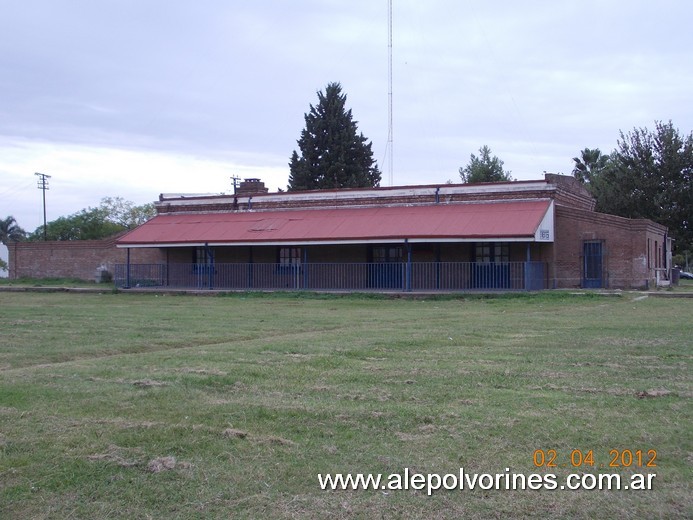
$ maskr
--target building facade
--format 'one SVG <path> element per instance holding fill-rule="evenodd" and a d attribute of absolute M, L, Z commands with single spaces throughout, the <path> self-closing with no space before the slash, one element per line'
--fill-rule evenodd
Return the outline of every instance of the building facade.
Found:
<path fill-rule="evenodd" d="M 236 195 L 160 195 L 155 218 L 116 240 L 117 247 L 125 253 L 125 261 L 113 266 L 118 287 L 191 287 L 203 289 L 256 290 L 268 289 L 428 291 L 501 290 L 533 290 L 555 288 L 649 288 L 668 277 L 671 244 L 665 227 L 648 220 L 623 218 L 594 212 L 595 201 L 573 177 L 547 174 L 544 180 L 470 185 L 439 185 L 269 193 L 257 179 L 246 181 Z"/>

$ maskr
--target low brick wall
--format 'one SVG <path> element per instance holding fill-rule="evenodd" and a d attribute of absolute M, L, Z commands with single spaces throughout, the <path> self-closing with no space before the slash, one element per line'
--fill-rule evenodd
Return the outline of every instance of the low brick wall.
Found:
<path fill-rule="evenodd" d="M 16 279 L 25 277 L 34 278 L 73 278 L 94 281 L 98 267 L 104 266 L 112 275 L 114 264 L 127 262 L 127 250 L 116 248 L 116 241 L 120 234 L 103 240 L 19 242 L 8 245 L 9 255 L 9 279 Z M 132 263 L 155 263 L 163 261 L 165 257 L 160 249 L 144 248 L 131 250 L 130 258 Z"/>

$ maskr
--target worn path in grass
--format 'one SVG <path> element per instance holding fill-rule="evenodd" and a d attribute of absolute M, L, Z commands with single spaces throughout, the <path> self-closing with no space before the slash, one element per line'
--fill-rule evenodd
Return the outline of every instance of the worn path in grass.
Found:
<path fill-rule="evenodd" d="M 0 518 L 229 518 L 352 518 L 626 517 L 681 518 L 691 517 L 691 349 L 693 301 L 575 296 L 554 293 L 495 298 L 413 300 L 297 295 L 205 297 L 117 294 L 0 294 Z M 636 473 L 657 473 L 652 491 L 508 491 L 484 490 L 440 491 L 429 497 L 422 491 L 320 491 L 317 473 L 458 473 L 461 466 L 466 472 L 544 474 L 616 472 L 626 477 Z M 613 450 L 656 450 L 656 467 L 608 467 Z M 557 468 L 535 468 L 533 454 L 537 450 L 556 450 Z M 596 466 L 571 467 L 570 455 L 592 451 Z"/>

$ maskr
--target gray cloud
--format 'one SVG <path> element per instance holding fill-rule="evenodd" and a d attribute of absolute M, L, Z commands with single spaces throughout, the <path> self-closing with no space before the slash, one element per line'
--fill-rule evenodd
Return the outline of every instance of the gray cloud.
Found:
<path fill-rule="evenodd" d="M 193 3 L 152 1 L 87 2 L 28 0 L 6 4 L 0 19 L 0 145 L 8 149 L 23 141 L 180 154 L 255 168 L 285 168 L 303 125 L 303 115 L 329 81 L 341 81 L 361 130 L 372 141 L 377 160 L 384 158 L 387 135 L 387 2 L 355 1 L 252 2 L 208 0 Z M 693 81 L 689 22 L 693 14 L 693 4 L 677 1 L 491 1 L 483 3 L 394 1 L 394 91 L 395 183 L 457 181 L 457 171 L 481 145 L 488 144 L 518 178 L 538 178 L 544 170 L 570 172 L 572 157 L 585 147 L 615 148 L 619 131 L 670 119 L 684 131 L 691 131 L 693 118 L 688 92 Z M 0 180 L 13 187 L 17 176 L 32 174 L 0 160 Z M 94 182 L 95 198 L 136 192 L 138 186 L 122 185 L 122 193 L 98 193 L 100 183 Z M 162 174 L 160 191 L 169 191 L 167 177 Z"/>

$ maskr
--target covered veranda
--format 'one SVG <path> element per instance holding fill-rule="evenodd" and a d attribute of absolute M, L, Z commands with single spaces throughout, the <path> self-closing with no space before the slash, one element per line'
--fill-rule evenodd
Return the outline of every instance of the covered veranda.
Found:
<path fill-rule="evenodd" d="M 144 287 L 246 290 L 445 291 L 482 290 L 538 290 L 550 287 L 548 267 L 553 243 L 553 202 L 549 200 L 510 201 L 378 207 L 189 213 L 161 214 L 122 237 L 117 244 L 128 251 L 126 263 L 115 265 L 115 281 L 118 288 Z M 157 248 L 162 261 L 148 264 L 131 264 L 129 252 L 134 248 Z"/>

